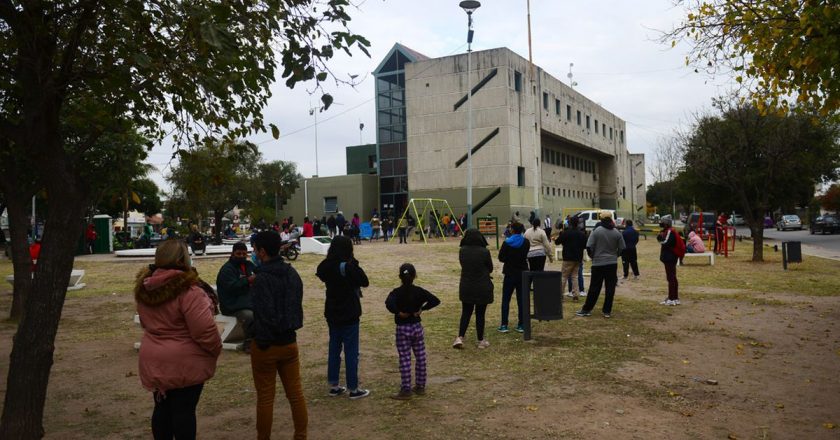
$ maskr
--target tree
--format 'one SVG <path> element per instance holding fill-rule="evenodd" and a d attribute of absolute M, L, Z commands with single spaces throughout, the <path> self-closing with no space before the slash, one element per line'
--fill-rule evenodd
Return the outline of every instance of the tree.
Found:
<path fill-rule="evenodd" d="M 4 406 L 0 426 L 0 438 L 30 439 L 43 437 L 43 407 L 53 358 L 54 342 L 85 209 L 92 205 L 96 191 L 85 167 L 103 133 L 124 134 L 135 128 L 151 139 L 159 139 L 171 132 L 177 144 L 195 144 L 223 129 L 229 139 L 257 131 L 268 131 L 261 112 L 271 94 L 270 86 L 278 73 L 290 88 L 302 80 L 316 79 L 316 87 L 330 75 L 326 63 L 337 51 L 366 50 L 369 42 L 348 30 L 347 0 L 257 0 L 249 2 L 219 2 L 210 0 L 141 2 L 137 0 L 71 0 L 56 2 L 0 0 L 0 187 L 8 205 L 15 273 L 15 291 L 25 293 L 24 309 L 11 351 Z M 31 282 L 26 262 L 26 200 L 42 188 L 50 201 L 39 266 Z M 323 94 L 324 108 L 332 104 L 332 97 Z M 280 136 L 276 127 L 268 123 L 274 137 Z"/>
<path fill-rule="evenodd" d="M 302 178 L 301 174 L 297 172 L 297 168 L 295 163 L 278 160 L 276 161 L 260 164 L 259 169 L 259 178 L 261 195 L 258 200 L 260 208 L 269 209 L 272 214 L 267 218 L 273 218 L 277 221 L 277 211 L 283 206 L 299 187 L 299 182 Z M 251 212 L 256 214 L 257 203 L 251 205 Z"/>
<path fill-rule="evenodd" d="M 249 142 L 234 143 L 228 140 L 212 143 L 206 143 L 190 151 L 181 151 L 179 164 L 166 179 L 173 185 L 173 193 L 177 194 L 179 199 L 187 201 L 187 207 L 195 217 L 200 218 L 209 211 L 213 212 L 215 223 L 214 232 L 216 243 L 221 243 L 221 229 L 223 216 L 237 206 L 242 207 L 258 199 L 259 191 L 258 174 L 261 156 L 256 146 Z"/>
<path fill-rule="evenodd" d="M 819 199 L 820 204 L 825 210 L 837 212 L 840 211 L 840 185 L 835 183 L 830 186 L 826 191 Z"/>
<path fill-rule="evenodd" d="M 150 179 L 145 177 L 130 179 L 124 183 L 121 188 L 115 188 L 111 193 L 106 195 L 97 207 L 98 211 L 103 212 L 114 217 L 121 215 L 127 217 L 128 210 L 136 210 L 150 216 L 161 212 L 163 204 L 160 198 L 160 190 L 156 183 Z M 127 221 L 124 217 L 124 225 L 127 225 Z"/>
<path fill-rule="evenodd" d="M 753 239 L 753 261 L 763 261 L 763 217 L 771 208 L 801 201 L 804 194 L 812 194 L 816 183 L 822 179 L 834 177 L 840 164 L 840 147 L 837 142 L 838 127 L 828 120 L 805 114 L 781 114 L 777 111 L 764 113 L 749 105 L 732 106 L 721 100 L 715 102 L 720 114 L 699 117 L 685 141 L 685 167 L 709 183 L 723 188 L 723 196 L 737 202 L 751 231 Z"/>
<path fill-rule="evenodd" d="M 678 40 L 686 40 L 693 47 L 686 59 L 686 64 L 693 63 L 700 68 L 713 72 L 723 71 L 734 76 L 736 81 L 745 85 L 753 92 L 754 103 L 761 111 L 765 108 L 816 108 L 824 116 L 835 114 L 840 107 L 840 82 L 836 79 L 840 56 L 840 10 L 835 1 L 819 0 L 764 1 L 756 0 L 686 0 L 687 15 L 685 21 L 663 36 L 662 40 L 674 46 Z M 790 102 L 793 97 L 798 106 Z"/>
<path fill-rule="evenodd" d="M 674 208 L 676 203 L 675 198 L 675 179 L 683 167 L 683 155 L 682 146 L 678 137 L 660 138 L 657 145 L 654 149 L 653 160 L 651 171 L 655 184 L 658 184 L 653 195 L 655 199 L 659 196 L 655 191 L 664 191 L 663 194 L 667 194 L 667 204 L 665 199 L 653 203 L 661 210 L 662 205 L 669 208 L 661 212 L 668 212 L 675 216 Z"/>

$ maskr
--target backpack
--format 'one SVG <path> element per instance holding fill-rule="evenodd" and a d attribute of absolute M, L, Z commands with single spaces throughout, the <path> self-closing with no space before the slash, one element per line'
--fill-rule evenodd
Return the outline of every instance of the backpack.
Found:
<path fill-rule="evenodd" d="M 686 246 L 685 242 L 682 237 L 678 232 L 671 230 L 675 237 L 675 244 L 673 248 L 673 253 L 679 258 L 683 258 L 686 253 Z"/>

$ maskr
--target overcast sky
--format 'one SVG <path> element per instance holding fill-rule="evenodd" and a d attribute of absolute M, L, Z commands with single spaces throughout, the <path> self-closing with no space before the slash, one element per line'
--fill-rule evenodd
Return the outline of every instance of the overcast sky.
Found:
<path fill-rule="evenodd" d="M 684 65 L 687 47 L 679 44 L 674 48 L 657 42 L 658 31 L 670 29 L 685 13 L 670 0 L 646 0 L 640 2 L 531 0 L 532 39 L 534 63 L 568 84 L 567 74 L 571 63 L 577 90 L 627 122 L 627 145 L 630 152 L 648 154 L 648 169 L 652 159 L 650 155 L 659 140 L 687 124 L 692 113 L 709 107 L 711 98 L 727 91 L 728 78 L 713 79 Z M 360 121 L 365 126 L 361 133 L 361 143 L 375 143 L 375 115 L 373 71 L 396 41 L 432 58 L 464 52 L 466 48 L 466 15 L 455 0 L 367 0 L 355 2 L 359 8 L 351 8 L 350 30 L 369 38 L 371 58 L 359 52 L 352 57 L 338 56 L 329 66 L 342 79 L 352 74 L 364 79 L 356 88 L 327 82 L 324 87 L 335 97 L 335 104 L 328 110 L 318 114 L 317 136 L 319 175 L 324 176 L 345 174 L 345 146 L 360 144 Z M 258 144 L 266 161 L 279 159 L 296 162 L 301 173 L 306 176 L 315 175 L 315 120 L 308 110 L 319 103 L 319 95 L 309 95 L 312 84 L 300 84 L 293 90 L 286 89 L 281 81 L 273 87 L 273 96 L 265 112 L 265 120 L 280 127 L 281 139 L 275 140 L 265 133 L 249 139 Z M 474 14 L 474 50 L 507 47 L 527 58 L 528 53 L 526 0 L 485 0 Z M 161 145 L 154 149 L 148 160 L 160 170 L 152 177 L 165 189 L 169 189 L 161 175 L 168 173 L 171 145 Z"/>

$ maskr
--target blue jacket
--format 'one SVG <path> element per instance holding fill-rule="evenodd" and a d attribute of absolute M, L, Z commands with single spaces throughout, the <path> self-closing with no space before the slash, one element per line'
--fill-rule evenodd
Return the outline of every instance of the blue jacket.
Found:
<path fill-rule="evenodd" d="M 630 250 L 635 249 L 637 244 L 639 240 L 639 233 L 635 230 L 633 226 L 628 226 L 622 233 L 623 238 L 625 243 L 625 249 Z"/>

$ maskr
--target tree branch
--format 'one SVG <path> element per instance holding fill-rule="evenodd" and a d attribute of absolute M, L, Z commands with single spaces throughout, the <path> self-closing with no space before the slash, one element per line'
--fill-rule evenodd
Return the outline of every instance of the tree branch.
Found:
<path fill-rule="evenodd" d="M 79 52 L 82 36 L 90 27 L 94 22 L 96 17 L 95 10 L 99 4 L 99 0 L 88 0 L 82 4 L 82 10 L 76 25 L 72 31 L 62 54 L 61 63 L 59 70 L 59 75 L 56 82 L 58 92 L 62 97 L 66 92 L 67 88 L 73 78 L 72 70 L 77 56 Z"/>

